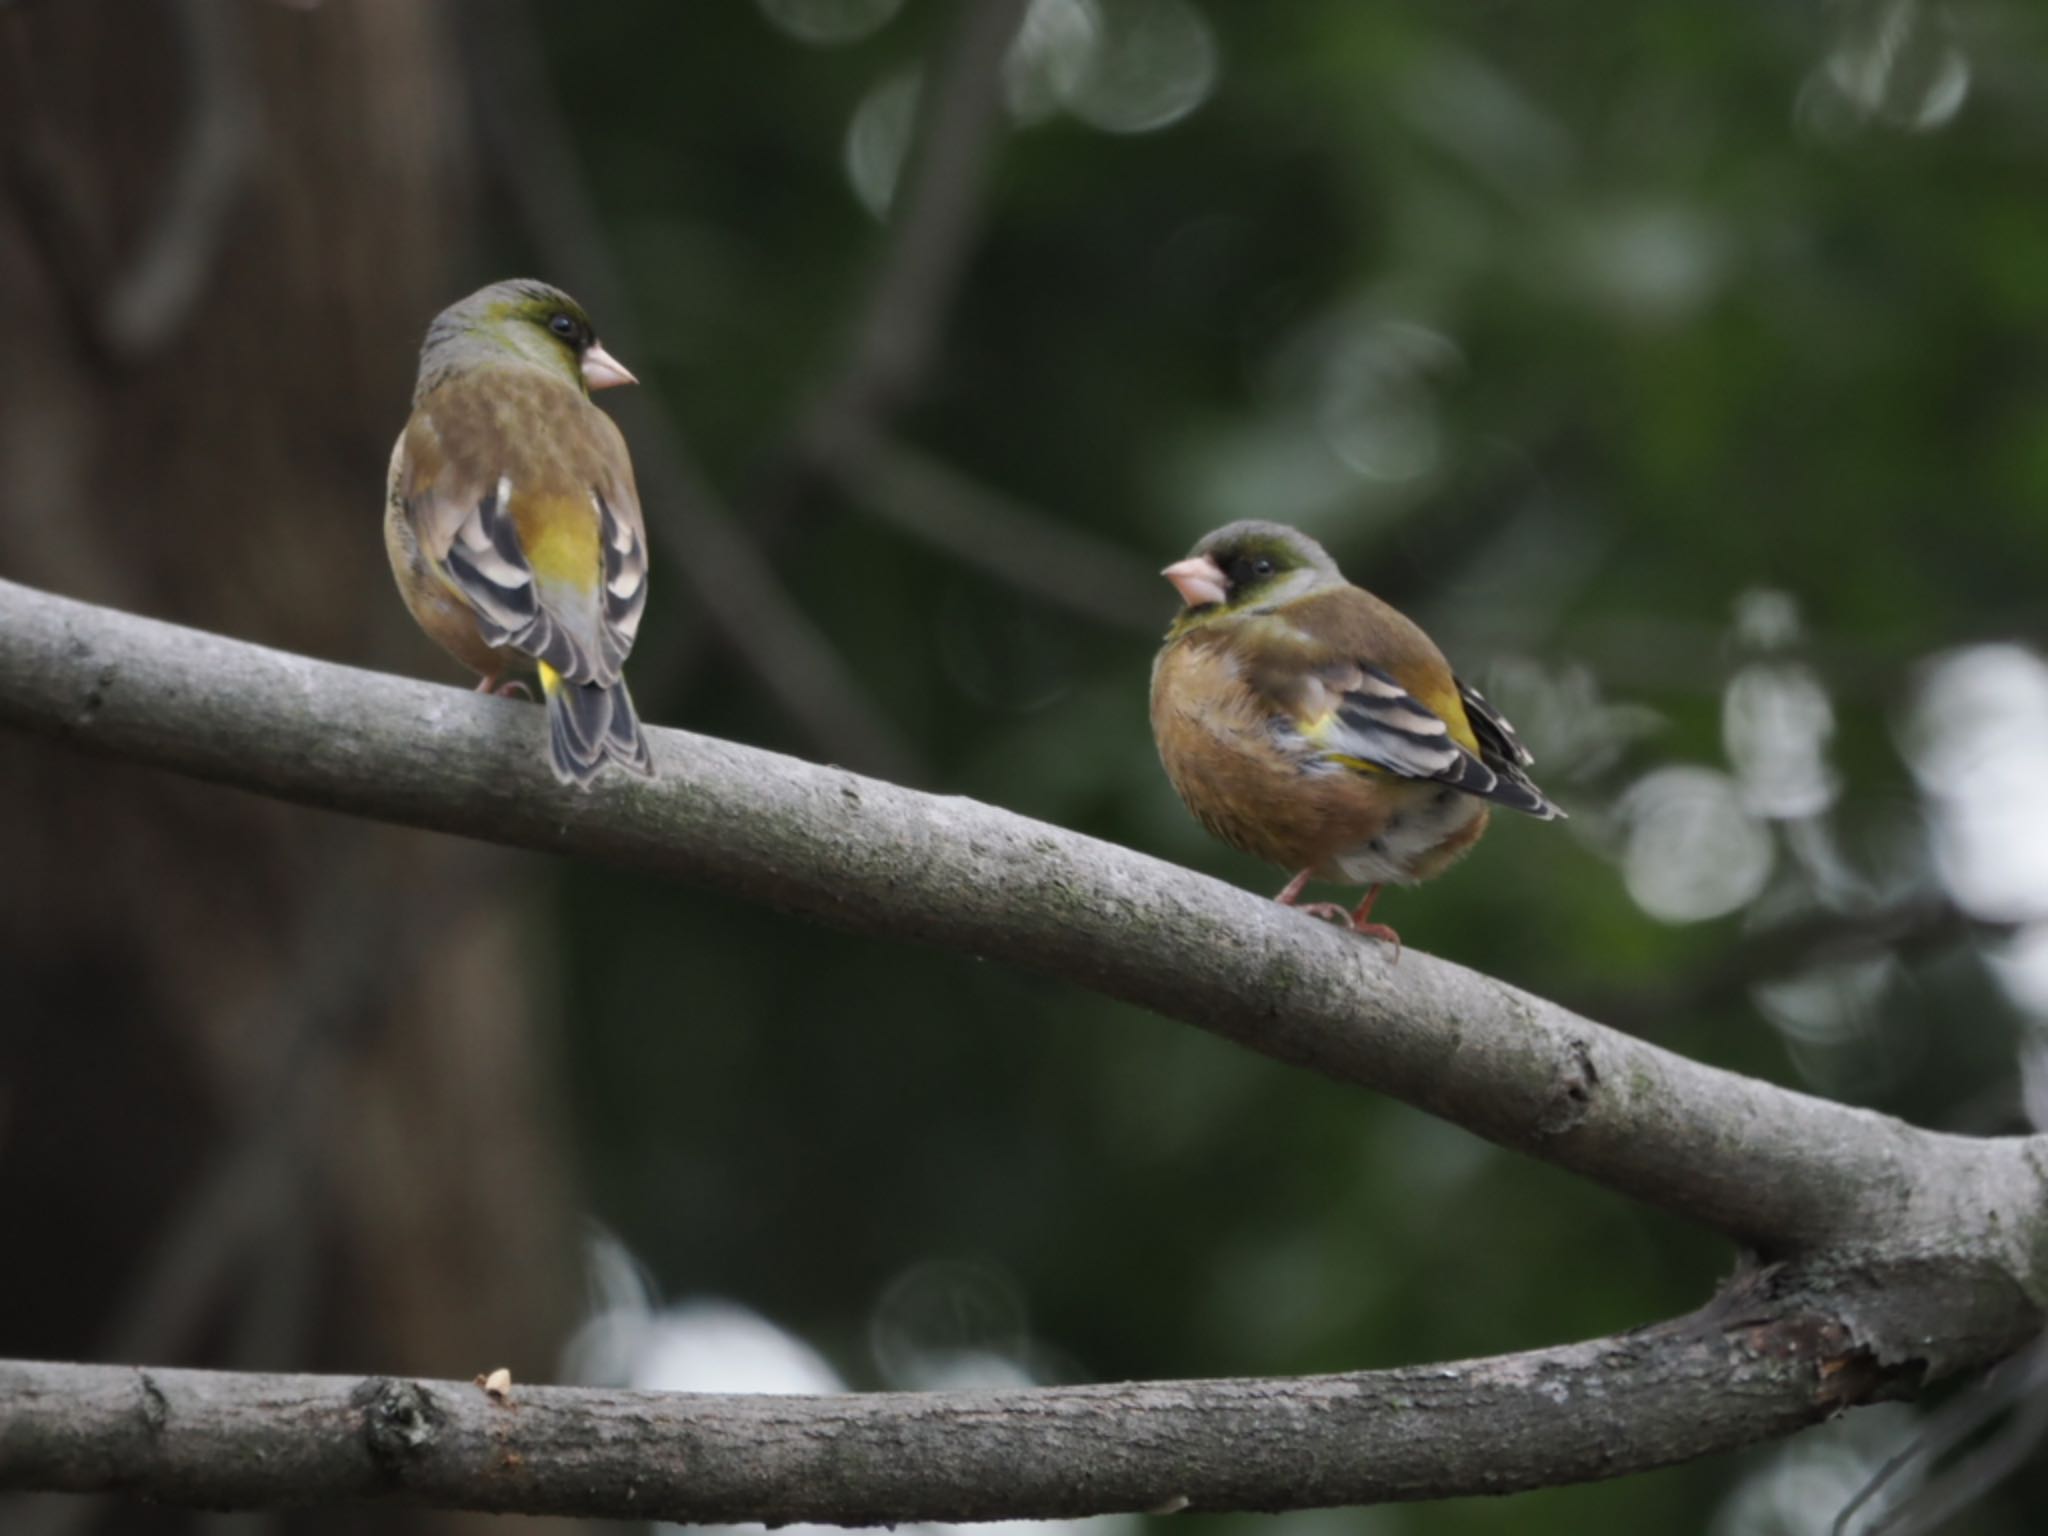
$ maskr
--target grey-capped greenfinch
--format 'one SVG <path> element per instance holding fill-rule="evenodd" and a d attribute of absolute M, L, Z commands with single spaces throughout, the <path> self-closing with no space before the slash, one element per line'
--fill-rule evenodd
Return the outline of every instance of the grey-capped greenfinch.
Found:
<path fill-rule="evenodd" d="M 411 413 L 392 454 L 387 488 L 386 543 L 401 595 L 426 634 L 481 677 L 479 690 L 512 689 L 508 674 L 532 669 L 546 701 L 551 767 L 562 783 L 587 786 L 607 761 L 644 776 L 653 774 L 651 754 L 621 673 L 646 606 L 648 567 L 644 524 L 627 447 L 614 421 L 592 403 L 591 391 L 637 382 L 600 344 L 589 316 L 571 296 L 543 282 L 512 280 L 493 284 L 448 307 L 431 322 L 424 340 Z"/>
<path fill-rule="evenodd" d="M 1418 883 L 1442 871 L 1478 841 L 1496 804 L 1547 820 L 1563 815 L 1526 775 L 1532 760 L 1505 719 L 1456 676 L 1436 645 L 1407 617 L 1346 579 L 1321 545 L 1295 529 L 1271 522 L 1238 522 L 1204 536 L 1187 557 L 1162 571 L 1184 600 L 1152 670 L 1151 718 L 1159 754 L 1175 789 L 1198 821 L 1223 843 L 1294 872 L 1276 900 L 1294 905 L 1311 878 L 1369 887 L 1355 909 L 1317 902 L 1302 909 L 1399 944 L 1393 929 L 1367 919 L 1383 885 Z"/>

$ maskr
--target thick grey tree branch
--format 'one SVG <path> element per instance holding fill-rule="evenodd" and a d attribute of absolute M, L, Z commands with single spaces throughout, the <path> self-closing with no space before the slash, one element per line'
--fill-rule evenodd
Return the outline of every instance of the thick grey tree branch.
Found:
<path fill-rule="evenodd" d="M 542 716 L 530 705 L 310 660 L 0 582 L 0 723 L 300 803 L 660 872 L 876 937 L 920 940 L 1018 964 L 1204 1028 L 1280 1060 L 1389 1094 L 1492 1140 L 1722 1231 L 1771 1258 L 1858 1244 L 1950 1253 L 1960 1234 L 1980 1234 L 1987 1255 L 2034 1288 L 2048 1139 L 1947 1136 L 1683 1059 L 1498 982 L 1411 950 L 1395 965 L 1385 949 L 1187 869 L 962 798 L 931 795 L 684 731 L 654 730 L 657 781 L 608 780 L 582 795 L 554 787 L 544 764 Z"/>
<path fill-rule="evenodd" d="M 680 731 L 651 731 L 659 780 L 607 779 L 585 795 L 556 787 L 544 764 L 541 715 L 530 706 L 297 657 L 0 583 L 0 724 L 301 803 L 666 873 L 878 937 L 915 939 L 1005 960 L 1186 1021 L 1284 1061 L 1384 1092 L 1635 1198 L 1714 1226 L 1778 1262 L 1699 1317 L 1607 1341 L 1462 1366 L 1279 1382 L 1189 1383 L 912 1397 L 711 1400 L 532 1390 L 506 1409 L 447 1387 L 369 1386 L 309 1378 L 240 1378 L 106 1368 L 0 1367 L 0 1487 L 123 1488 L 155 1497 L 227 1505 L 392 1494 L 435 1503 L 689 1517 L 862 1521 L 1073 1513 L 1190 1501 L 1190 1507 L 1276 1508 L 1517 1488 L 1635 1470 L 1785 1432 L 1824 1411 L 2005 1357 L 2041 1323 L 2048 1140 L 1945 1136 L 1681 1059 L 1490 979 L 1411 951 L 1394 966 L 1383 949 L 1185 869 L 961 798 L 933 796 Z M 551 1495 L 539 1491 L 542 1460 L 573 1469 Z"/>

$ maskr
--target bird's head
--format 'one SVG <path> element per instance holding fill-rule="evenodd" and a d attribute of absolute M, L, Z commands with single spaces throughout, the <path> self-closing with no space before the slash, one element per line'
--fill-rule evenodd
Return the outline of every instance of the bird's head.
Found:
<path fill-rule="evenodd" d="M 516 359 L 541 368 L 588 392 L 638 382 L 633 375 L 604 349 L 587 312 L 573 297 L 553 286 L 530 279 L 513 279 L 489 285 L 448 307 L 430 324 L 422 349 L 417 396 L 424 396 L 433 386 L 466 366 Z"/>
<path fill-rule="evenodd" d="M 1179 591 L 1185 606 L 1174 622 L 1173 634 L 1253 610 L 1264 610 L 1344 581 L 1334 561 L 1313 539 L 1293 528 L 1272 522 L 1246 521 L 1226 525 L 1202 538 L 1186 558 L 1168 566 L 1160 573 Z"/>

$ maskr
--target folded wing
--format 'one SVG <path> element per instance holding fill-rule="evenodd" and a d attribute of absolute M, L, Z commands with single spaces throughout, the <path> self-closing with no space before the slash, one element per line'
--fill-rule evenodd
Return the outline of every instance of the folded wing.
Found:
<path fill-rule="evenodd" d="M 1564 814 L 1543 795 L 1523 770 L 1533 761 L 1505 720 L 1471 686 L 1459 683 L 1457 699 L 1467 732 L 1453 732 L 1453 725 L 1384 670 L 1363 663 L 1324 671 L 1322 677 L 1328 709 L 1300 726 L 1300 734 L 1325 763 L 1351 770 L 1440 783 L 1545 820 Z M 1457 739 L 1468 732 L 1476 744 L 1476 752 Z"/>

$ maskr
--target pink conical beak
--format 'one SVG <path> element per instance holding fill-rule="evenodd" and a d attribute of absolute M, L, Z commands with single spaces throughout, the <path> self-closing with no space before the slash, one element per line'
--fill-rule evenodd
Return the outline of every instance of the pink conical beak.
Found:
<path fill-rule="evenodd" d="M 638 384 L 636 377 L 606 351 L 601 344 L 594 342 L 582 353 L 581 368 L 589 390 L 595 391 L 618 386 Z"/>
<path fill-rule="evenodd" d="M 1160 573 L 1176 588 L 1188 607 L 1194 607 L 1223 602 L 1227 595 L 1226 576 L 1212 556 L 1202 555 L 1188 558 L 1165 567 Z"/>

